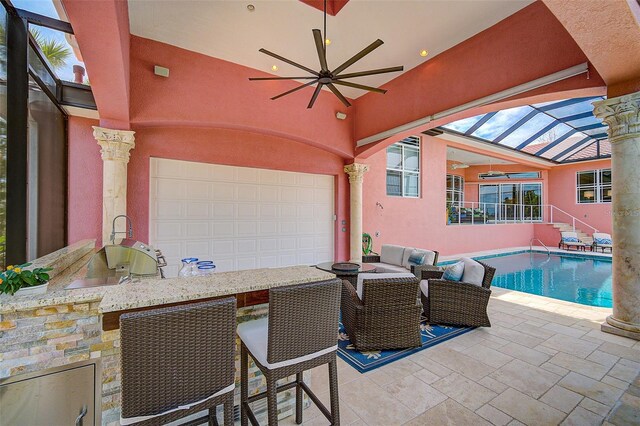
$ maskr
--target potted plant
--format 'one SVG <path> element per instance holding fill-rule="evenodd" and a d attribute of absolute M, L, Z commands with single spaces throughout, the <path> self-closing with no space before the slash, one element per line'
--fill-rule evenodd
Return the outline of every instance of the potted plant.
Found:
<path fill-rule="evenodd" d="M 25 264 L 14 266 L 8 266 L 6 270 L 0 273 L 0 293 L 23 295 L 28 295 L 41 294 L 47 291 L 49 276 L 48 272 L 51 271 L 51 268 L 41 268 L 27 269 L 32 263 L 25 263 Z"/>

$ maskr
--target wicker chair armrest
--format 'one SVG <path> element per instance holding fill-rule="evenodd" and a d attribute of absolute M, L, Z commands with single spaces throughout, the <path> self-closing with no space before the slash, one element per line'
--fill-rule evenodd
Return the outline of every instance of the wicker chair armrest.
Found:
<path fill-rule="evenodd" d="M 488 297 L 491 293 L 491 289 L 470 283 L 445 280 L 441 279 L 429 279 L 429 294 L 430 298 L 434 293 L 446 293 L 448 289 L 457 293 L 464 292 L 470 295 L 476 295 L 479 297 Z"/>
<path fill-rule="evenodd" d="M 363 304 L 359 297 L 358 298 L 357 292 L 352 283 L 346 280 L 342 280 L 342 301 L 343 309 L 346 307 L 345 304 L 348 304 L 360 309 L 363 307 Z"/>
<path fill-rule="evenodd" d="M 380 256 L 378 255 L 371 254 L 369 255 L 363 255 L 362 258 L 362 262 L 365 263 L 376 263 L 380 262 Z"/>
<path fill-rule="evenodd" d="M 442 268 L 432 265 L 428 265 L 411 265 L 411 271 L 419 280 L 435 278 L 440 278 L 444 272 Z"/>
<path fill-rule="evenodd" d="M 440 267 L 435 267 L 431 266 L 431 268 L 427 268 L 421 269 L 421 278 L 419 279 L 424 280 L 441 279 L 444 273 L 444 269 Z"/>

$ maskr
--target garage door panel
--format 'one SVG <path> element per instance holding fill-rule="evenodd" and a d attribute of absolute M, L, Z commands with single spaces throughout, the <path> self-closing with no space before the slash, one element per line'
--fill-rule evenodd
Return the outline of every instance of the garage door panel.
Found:
<path fill-rule="evenodd" d="M 334 190 L 335 177 L 329 176 L 237 167 L 152 158 L 150 186 L 150 243 L 163 250 L 170 265 L 169 276 L 177 274 L 182 257 L 195 257 L 214 260 L 218 271 L 285 266 L 299 264 L 312 264 L 333 259 L 333 238 L 335 222 L 333 218 Z"/>

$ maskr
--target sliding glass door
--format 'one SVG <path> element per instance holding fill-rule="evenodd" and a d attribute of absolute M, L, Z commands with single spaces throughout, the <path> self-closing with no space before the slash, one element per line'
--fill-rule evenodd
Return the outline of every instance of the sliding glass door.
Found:
<path fill-rule="evenodd" d="M 486 210 L 488 217 L 493 217 L 497 222 L 542 221 L 542 183 L 504 183 L 502 184 L 488 184 L 479 186 L 479 200 Z"/>

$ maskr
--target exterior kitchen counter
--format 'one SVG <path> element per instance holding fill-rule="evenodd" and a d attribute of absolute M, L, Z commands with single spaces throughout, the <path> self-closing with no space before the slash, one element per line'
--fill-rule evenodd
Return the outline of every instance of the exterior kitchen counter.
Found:
<path fill-rule="evenodd" d="M 246 293 L 278 287 L 333 279 L 336 275 L 308 266 L 292 266 L 294 267 L 270 268 L 218 273 L 201 277 L 158 279 L 145 279 L 108 287 L 99 306 L 99 313 L 105 313 L 205 299 Z"/>

